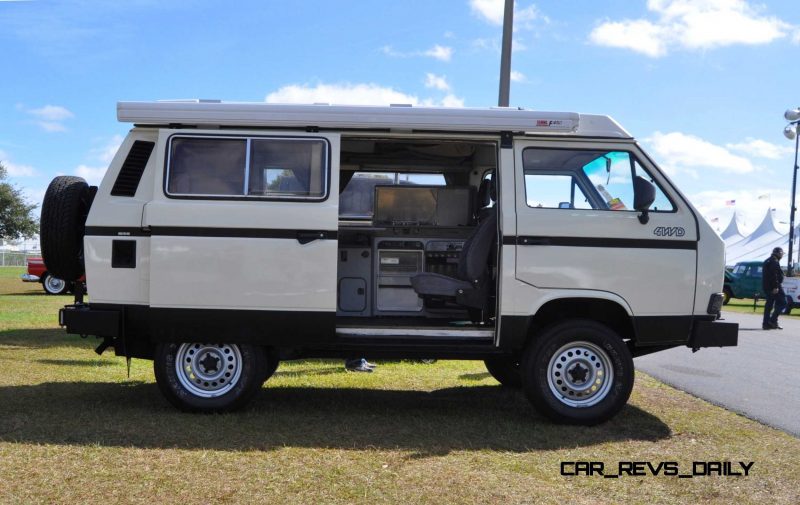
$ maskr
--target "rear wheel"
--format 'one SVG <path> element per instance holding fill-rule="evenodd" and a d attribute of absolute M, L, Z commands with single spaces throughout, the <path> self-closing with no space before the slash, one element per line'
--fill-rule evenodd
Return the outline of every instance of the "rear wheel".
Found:
<path fill-rule="evenodd" d="M 551 326 L 536 337 L 525 353 L 521 367 L 523 387 L 527 397 L 542 414 L 557 422 L 572 424 L 593 425 L 608 420 L 620 411 L 630 396 L 634 381 L 634 369 L 632 357 L 627 346 L 616 332 L 604 325 L 588 320 L 576 319 Z"/>
<path fill-rule="evenodd" d="M 792 296 L 787 296 L 787 301 L 786 306 L 783 314 L 790 315 L 792 310 L 794 306 L 794 303 L 791 297 Z"/>
<path fill-rule="evenodd" d="M 42 280 L 42 284 L 45 292 L 51 295 L 60 295 L 65 293 L 68 291 L 69 285 L 67 282 L 48 273 L 45 273 Z"/>
<path fill-rule="evenodd" d="M 279 365 L 279 358 L 277 352 L 273 349 L 269 348 L 265 348 L 264 351 L 265 356 L 264 377 L 262 381 L 262 384 L 272 377 L 276 371 Z"/>
<path fill-rule="evenodd" d="M 492 358 L 484 361 L 486 367 L 488 371 L 501 385 L 512 388 L 520 388 L 522 385 L 522 379 L 520 369 L 520 362 L 518 358 L 503 357 L 505 358 Z"/>
<path fill-rule="evenodd" d="M 172 343 L 157 344 L 154 362 L 156 380 L 160 389 L 170 403 L 183 411 L 196 412 L 228 412 L 243 408 L 260 388 L 265 376 L 266 358 L 262 348 L 246 344 Z"/>

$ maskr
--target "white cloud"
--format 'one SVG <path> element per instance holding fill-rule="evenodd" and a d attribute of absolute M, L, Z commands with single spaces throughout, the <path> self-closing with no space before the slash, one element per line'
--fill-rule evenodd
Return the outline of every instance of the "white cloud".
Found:
<path fill-rule="evenodd" d="M 440 105 L 446 107 L 464 107 L 464 100 L 461 98 L 459 98 L 452 94 L 447 94 L 441 101 L 437 103 L 436 101 L 428 102 L 431 105 Z"/>
<path fill-rule="evenodd" d="M 770 208 L 775 208 L 774 218 L 779 231 L 789 231 L 787 223 L 789 218 L 788 203 L 790 199 L 790 192 L 785 188 L 759 186 L 750 189 L 742 190 L 709 190 L 688 195 L 690 201 L 714 228 L 721 232 L 727 227 L 735 210 L 738 217 L 737 222 L 741 231 L 746 235 L 753 231 L 761 222 Z M 731 206 L 726 203 L 731 200 L 735 201 L 735 205 Z"/>
<path fill-rule="evenodd" d="M 11 162 L 8 155 L 4 151 L 0 150 L 0 161 L 10 177 L 30 177 L 38 175 L 37 171 L 32 166 L 26 165 L 22 165 Z"/>
<path fill-rule="evenodd" d="M 792 37 L 792 42 L 795 44 L 800 44 L 800 30 L 797 30 Z"/>
<path fill-rule="evenodd" d="M 265 101 L 273 103 L 321 103 L 363 105 L 416 104 L 420 102 L 416 96 L 406 94 L 389 87 L 385 87 L 370 83 L 362 83 L 356 84 L 342 83 L 340 84 L 319 84 L 315 86 L 301 85 L 291 85 L 285 86 L 267 95 Z"/>
<path fill-rule="evenodd" d="M 441 61 L 449 62 L 452 57 L 453 49 L 445 46 L 435 45 L 434 47 L 424 52 L 423 55 L 431 57 L 437 59 Z"/>
<path fill-rule="evenodd" d="M 65 107 L 53 105 L 46 105 L 40 108 L 26 110 L 29 114 L 37 118 L 36 124 L 46 131 L 51 132 L 61 132 L 66 131 L 66 127 L 62 124 L 66 120 L 71 118 L 75 115 Z"/>
<path fill-rule="evenodd" d="M 445 76 L 439 76 L 435 74 L 431 73 L 426 74 L 425 86 L 428 88 L 434 88 L 443 91 L 450 91 L 450 86 L 447 82 Z"/>
<path fill-rule="evenodd" d="M 379 105 L 402 104 L 433 106 L 463 107 L 463 100 L 451 94 L 446 95 L 442 100 L 427 98 L 421 99 L 415 95 L 411 95 L 398 91 L 393 88 L 381 86 L 373 83 L 348 83 L 326 84 L 321 83 L 314 86 L 293 84 L 282 87 L 276 91 L 268 94 L 264 100 L 271 103 L 323 103 L 357 105 Z"/>
<path fill-rule="evenodd" d="M 703 50 L 737 44 L 757 45 L 769 43 L 786 36 L 791 25 L 773 16 L 762 15 L 763 8 L 750 6 L 745 0 L 648 0 L 647 7 L 658 18 L 654 20 L 643 19 L 607 20 L 595 28 L 589 35 L 589 39 L 593 44 L 629 49 L 653 57 L 665 56 L 673 47 Z"/>
<path fill-rule="evenodd" d="M 731 153 L 727 148 L 713 144 L 698 137 L 678 132 L 663 133 L 655 132 L 651 137 L 644 139 L 644 142 L 651 146 L 652 150 L 668 172 L 675 173 L 682 171 L 692 176 L 692 172 L 697 175 L 696 168 L 710 168 L 730 173 L 741 174 L 753 172 L 757 169 L 749 159 Z"/>
<path fill-rule="evenodd" d="M 502 26 L 504 19 L 504 0 L 470 0 L 470 8 L 474 14 L 491 24 L 498 26 Z M 514 16 L 514 24 L 516 29 L 523 28 L 530 28 L 533 21 L 541 20 L 549 23 L 549 19 L 541 13 L 535 5 L 532 4 L 529 6 L 518 10 L 515 5 Z"/>
<path fill-rule="evenodd" d="M 510 80 L 513 82 L 526 82 L 527 79 L 525 75 L 520 72 L 513 70 L 510 73 Z"/>
<path fill-rule="evenodd" d="M 103 146 L 91 149 L 90 154 L 91 158 L 105 164 L 110 164 L 124 139 L 122 136 L 117 134 L 110 138 L 107 143 Z"/>
<path fill-rule="evenodd" d="M 64 107 L 60 106 L 47 105 L 37 109 L 32 109 L 28 111 L 31 114 L 38 117 L 43 120 L 54 121 L 62 121 L 74 117 L 73 113 Z"/>
<path fill-rule="evenodd" d="M 730 144 L 726 144 L 727 148 L 733 151 L 739 152 L 756 157 L 770 159 L 780 159 L 794 153 L 794 146 L 784 145 L 778 145 L 763 140 L 748 138 L 745 142 Z"/>
<path fill-rule="evenodd" d="M 437 59 L 441 61 L 449 62 L 452 57 L 453 51 L 452 47 L 437 45 L 427 50 L 423 51 L 404 52 L 395 50 L 392 46 L 388 45 L 381 47 L 380 51 L 389 56 L 397 58 L 424 57 L 429 57 Z"/>
<path fill-rule="evenodd" d="M 99 185 L 103 178 L 108 167 L 91 167 L 81 164 L 76 168 L 75 173 L 76 175 L 85 179 L 89 185 Z"/>
<path fill-rule="evenodd" d="M 504 16 L 504 0 L 470 0 L 470 5 L 472 12 L 492 24 L 497 25 L 502 25 Z"/>
<path fill-rule="evenodd" d="M 619 22 L 605 22 L 593 30 L 590 35 L 590 39 L 594 44 L 606 46 L 631 49 L 651 57 L 657 57 L 665 55 L 667 51 L 665 29 L 645 20 L 626 20 Z"/>

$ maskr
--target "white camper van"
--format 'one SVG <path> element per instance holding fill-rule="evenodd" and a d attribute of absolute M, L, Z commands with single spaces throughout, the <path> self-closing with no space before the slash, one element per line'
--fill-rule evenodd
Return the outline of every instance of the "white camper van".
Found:
<path fill-rule="evenodd" d="M 75 303 L 60 310 L 60 322 L 69 333 L 100 337 L 99 353 L 112 346 L 118 356 L 153 359 L 157 382 L 170 403 L 189 411 L 228 411 L 244 406 L 283 360 L 328 357 L 483 359 L 490 373 L 504 386 L 521 388 L 540 412 L 561 423 L 594 424 L 610 418 L 626 404 L 634 382 L 633 357 L 673 347 L 735 346 L 738 325 L 716 321 L 722 305 L 724 243 L 624 128 L 606 116 L 502 108 L 472 109 L 231 103 L 203 101 L 118 103 L 118 120 L 134 124 L 98 189 L 75 177 L 56 177 L 47 191 L 42 211 L 41 238 L 48 270 L 69 281 L 85 274 L 90 302 L 78 292 Z"/>

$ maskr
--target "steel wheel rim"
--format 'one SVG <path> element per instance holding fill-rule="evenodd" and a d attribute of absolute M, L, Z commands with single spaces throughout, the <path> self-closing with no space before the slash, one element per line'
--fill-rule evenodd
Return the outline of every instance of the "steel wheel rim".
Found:
<path fill-rule="evenodd" d="M 178 379 L 182 386 L 192 394 L 202 398 L 214 398 L 225 394 L 235 387 L 241 377 L 242 367 L 242 358 L 241 353 L 237 345 L 233 344 L 184 343 L 180 345 L 175 356 L 175 366 Z"/>
<path fill-rule="evenodd" d="M 614 372 L 610 357 L 606 351 L 595 344 L 585 341 L 576 341 L 563 346 L 554 353 L 548 365 L 547 372 L 548 385 L 555 398 L 567 406 L 578 408 L 590 407 L 600 402 L 608 395 L 614 380 Z"/>
<path fill-rule="evenodd" d="M 45 286 L 48 292 L 54 293 L 58 293 L 64 290 L 67 281 L 55 277 L 51 275 L 48 275 L 45 281 Z"/>

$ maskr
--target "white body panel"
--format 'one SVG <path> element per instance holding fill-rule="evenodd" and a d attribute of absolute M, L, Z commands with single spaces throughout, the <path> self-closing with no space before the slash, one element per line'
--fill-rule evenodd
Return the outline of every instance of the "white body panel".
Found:
<path fill-rule="evenodd" d="M 695 284 L 696 251 L 687 249 L 639 248 L 601 244 L 597 247 L 568 245 L 521 245 L 518 238 L 516 250 L 516 279 L 543 291 L 536 294 L 549 298 L 544 292 L 549 289 L 572 290 L 571 297 L 578 297 L 573 290 L 588 292 L 592 298 L 619 299 L 637 316 L 662 315 L 687 315 L 693 313 Z M 650 213 L 650 221 L 645 226 L 638 221 L 638 212 L 570 209 L 532 208 L 527 205 L 522 160 L 523 149 L 531 147 L 628 150 L 633 152 L 666 190 L 666 184 L 657 177 L 659 172 L 647 163 L 634 144 L 609 144 L 593 142 L 517 141 L 515 145 L 517 236 L 578 239 L 610 239 L 609 244 L 618 239 L 649 241 L 656 239 L 667 241 L 672 239 L 654 236 L 654 229 L 660 226 L 681 227 L 686 231 L 680 241 L 693 241 L 697 240 L 695 219 L 690 209 L 680 203 L 676 212 Z M 529 304 L 529 311 L 540 305 L 541 300 L 528 299 L 522 304 Z M 682 202 L 674 194 L 675 202 Z"/>
<path fill-rule="evenodd" d="M 316 240 L 302 244 L 294 237 L 236 237 L 237 230 L 285 230 L 290 233 L 300 230 L 333 231 L 335 235 L 338 225 L 338 191 L 339 135 L 324 135 L 291 133 L 292 137 L 326 138 L 330 145 L 330 187 L 328 199 L 321 201 L 220 200 L 169 198 L 160 187 L 145 208 L 142 226 L 152 228 L 149 302 L 152 307 L 276 310 L 283 311 L 336 311 L 336 240 Z M 189 130 L 163 130 L 158 141 L 162 157 L 169 135 L 220 135 L 220 132 Z M 184 236 L 156 232 L 163 227 L 188 228 L 202 227 L 204 231 Z M 247 132 L 226 131 L 224 135 L 288 136 L 281 132 Z M 156 172 L 156 181 L 163 181 L 163 173 Z M 225 230 L 221 236 L 214 236 L 217 230 Z M 158 168 L 163 172 L 163 162 Z"/>
<path fill-rule="evenodd" d="M 95 303 L 121 303 L 146 305 L 149 301 L 149 274 L 150 242 L 148 237 L 125 237 L 136 241 L 136 269 L 117 269 L 111 267 L 111 250 L 113 237 L 103 236 L 85 236 L 84 241 L 87 291 L 91 293 L 91 300 Z M 122 143 L 111 163 L 102 181 L 86 222 L 87 227 L 105 227 L 136 228 L 140 227 L 143 208 L 153 197 L 153 188 L 156 168 L 161 166 L 163 158 L 154 151 L 147 164 L 135 196 L 124 198 L 108 196 L 132 144 L 137 140 L 153 142 L 157 142 L 158 130 L 137 128 L 131 131 Z"/>
<path fill-rule="evenodd" d="M 237 236 L 235 231 L 284 230 L 288 233 L 301 230 L 335 233 L 339 226 L 338 209 L 340 133 L 305 133 L 297 131 L 225 130 L 212 128 L 219 125 L 269 126 L 295 128 L 305 125 L 344 131 L 350 129 L 390 129 L 373 134 L 378 137 L 427 138 L 420 130 L 438 130 L 437 137 L 456 136 L 456 132 L 482 132 L 494 135 L 465 134 L 481 139 L 499 139 L 500 130 L 535 132 L 539 137 L 515 136 L 513 149 L 498 149 L 498 209 L 500 237 L 561 237 L 580 239 L 696 241 L 696 249 L 681 248 L 503 244 L 498 262 L 498 315 L 531 316 L 549 301 L 570 298 L 594 298 L 616 302 L 631 316 L 705 315 L 710 295 L 722 290 L 723 243 L 691 205 L 614 121 L 605 116 L 498 109 L 450 109 L 415 107 L 359 107 L 178 102 L 147 104 L 126 102 L 118 105 L 119 120 L 155 124 L 181 123 L 210 126 L 208 130 L 137 127 L 127 136 L 101 185 L 86 226 L 142 229 L 142 236 L 125 237 L 136 242 L 136 268 L 111 268 L 111 237 L 94 235 L 85 237 L 87 281 L 93 302 L 149 305 L 154 307 L 336 312 L 338 240 L 316 240 L 303 244 L 289 237 Z M 173 198 L 163 192 L 168 138 L 173 135 L 326 138 L 330 148 L 329 193 L 324 201 L 241 199 Z M 636 212 L 535 208 L 527 207 L 521 152 L 527 147 L 624 150 L 632 152 L 678 207 L 675 212 L 651 212 L 649 224 L 640 224 Z M 110 189 L 134 140 L 157 142 L 134 197 L 109 197 Z M 658 226 L 683 228 L 682 237 L 655 237 L 653 231 Z M 203 229 L 196 234 L 168 231 L 185 228 Z"/>

